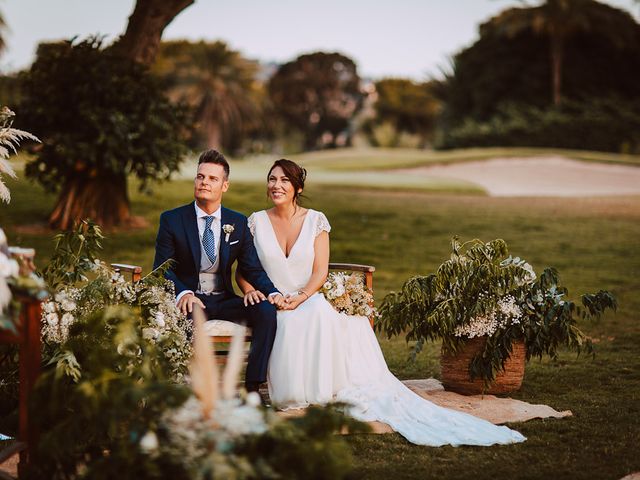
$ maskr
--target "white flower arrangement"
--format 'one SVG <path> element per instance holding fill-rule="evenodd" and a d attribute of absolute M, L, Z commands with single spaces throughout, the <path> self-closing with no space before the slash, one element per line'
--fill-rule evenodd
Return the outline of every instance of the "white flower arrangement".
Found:
<path fill-rule="evenodd" d="M 246 436 L 263 434 L 281 420 L 273 412 L 262 409 L 260 397 L 257 392 L 248 393 L 244 399 L 238 398 L 236 386 L 243 356 L 244 331 L 236 332 L 232 341 L 228 362 L 221 373 L 213 357 L 213 348 L 204 330 L 205 317 L 202 309 L 196 308 L 194 312 L 194 345 L 190 368 L 190 377 L 192 394 L 181 406 L 165 412 L 159 422 L 159 431 L 163 432 L 164 441 L 159 444 L 156 434 L 152 431 L 147 432 L 140 440 L 140 449 L 147 454 L 153 456 L 160 455 L 174 459 L 180 463 L 187 471 L 196 472 L 213 456 L 216 460 L 216 468 L 227 467 L 231 473 L 236 467 L 228 454 L 236 442 Z M 221 376 L 222 382 L 217 382 Z"/>
<path fill-rule="evenodd" d="M 331 272 L 328 276 L 321 290 L 325 297 L 337 311 L 352 315 L 360 315 L 368 317 L 377 314 L 373 306 L 373 294 L 366 286 L 363 280 L 363 275 L 356 272 L 349 274 L 342 272 Z"/>
<path fill-rule="evenodd" d="M 174 377 L 179 381 L 184 377 L 191 353 L 191 345 L 188 339 L 190 325 L 176 306 L 174 293 L 161 285 L 149 285 L 144 282 L 131 283 L 97 259 L 92 270 L 97 277 L 81 287 L 64 287 L 51 298 L 43 303 L 41 335 L 44 343 L 55 348 L 65 343 L 69 336 L 69 328 L 81 318 L 109 305 L 122 304 L 139 307 L 141 311 L 143 322 L 141 326 L 143 338 L 151 341 L 159 347 L 165 358 L 173 368 Z M 137 345 L 119 345 L 118 353 L 136 356 L 142 353 Z"/>
<path fill-rule="evenodd" d="M 459 337 L 464 337 L 469 339 L 484 336 L 491 336 L 497 332 L 513 325 L 520 325 L 523 318 L 523 311 L 517 299 L 512 294 L 508 294 L 498 300 L 496 308 L 488 313 L 474 317 L 467 323 L 456 327 L 454 331 L 454 336 Z M 517 287 L 529 286 L 533 284 L 537 277 L 531 265 L 519 257 L 512 257 L 511 255 L 500 262 L 500 267 L 504 268 L 511 266 L 518 267 L 514 270 L 518 273 L 513 276 L 513 284 Z M 486 292 L 479 294 L 479 301 L 486 297 Z"/>
<path fill-rule="evenodd" d="M 224 455 L 237 440 L 247 435 L 261 435 L 281 420 L 274 412 L 260 408 L 260 400 L 257 392 L 251 392 L 243 402 L 240 398 L 222 399 L 217 401 L 213 411 L 205 415 L 203 405 L 196 396 L 192 396 L 177 409 L 167 411 L 161 418 L 159 424 L 166 438 L 157 450 L 157 446 L 149 452 L 176 458 L 190 471 L 197 470 L 207 456 L 216 453 L 220 455 L 220 461 L 225 461 Z M 146 438 L 148 434 L 141 438 L 140 446 L 143 450 L 154 443 Z"/>
<path fill-rule="evenodd" d="M 521 324 L 523 313 L 515 298 L 511 295 L 507 295 L 498 301 L 498 308 L 488 314 L 472 318 L 469 324 L 460 325 L 455 329 L 454 334 L 457 337 L 466 337 L 470 339 L 476 337 L 487 336 L 491 336 L 497 331 L 513 325 L 517 325 Z"/>

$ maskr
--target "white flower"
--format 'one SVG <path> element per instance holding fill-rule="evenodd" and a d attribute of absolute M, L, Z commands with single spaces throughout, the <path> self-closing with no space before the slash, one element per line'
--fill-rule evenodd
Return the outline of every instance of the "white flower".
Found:
<path fill-rule="evenodd" d="M 230 400 L 228 401 L 220 401 L 216 406 L 214 413 L 215 420 L 230 434 L 234 436 L 263 433 L 267 428 L 264 417 L 263 412 L 254 406 L 247 404 L 241 406 L 237 400 Z"/>
<path fill-rule="evenodd" d="M 61 302 L 61 306 L 64 311 L 69 312 L 74 311 L 76 307 L 76 303 L 72 300 L 70 299 L 66 299 Z"/>
<path fill-rule="evenodd" d="M 63 314 L 61 321 L 62 326 L 67 327 L 73 323 L 74 319 L 73 315 L 70 314 L 70 313 L 67 313 Z"/>
<path fill-rule="evenodd" d="M 164 328 L 166 324 L 164 314 L 161 312 L 157 312 L 154 318 L 154 320 L 157 326 L 161 328 Z"/>
<path fill-rule="evenodd" d="M 142 334 L 143 338 L 149 340 L 153 340 L 157 338 L 159 336 L 160 332 L 156 329 L 151 327 L 148 327 L 143 329 Z"/>
<path fill-rule="evenodd" d="M 332 286 L 331 282 L 327 281 L 323 286 L 323 289 L 328 290 L 330 290 Z"/>
<path fill-rule="evenodd" d="M 58 324 L 59 320 L 58 316 L 55 312 L 51 312 L 46 315 L 46 321 L 49 325 L 54 326 Z"/>
<path fill-rule="evenodd" d="M 48 302 L 43 302 L 42 307 L 44 313 L 52 313 L 56 311 L 55 303 L 51 301 L 46 301 Z"/>
<path fill-rule="evenodd" d="M 225 242 L 229 242 L 230 235 L 234 232 L 234 225 L 228 224 L 224 224 L 222 227 L 222 229 L 225 233 Z"/>
<path fill-rule="evenodd" d="M 157 436 L 153 431 L 149 431 L 140 439 L 140 447 L 143 452 L 148 454 L 153 452 L 157 450 L 159 445 Z"/>
<path fill-rule="evenodd" d="M 246 404 L 252 407 L 259 407 L 261 404 L 261 400 L 260 396 L 258 392 L 249 392 L 247 395 L 246 400 Z"/>
<path fill-rule="evenodd" d="M 56 293 L 55 296 L 55 300 L 60 303 L 66 299 L 67 299 L 67 295 L 68 296 L 66 291 L 62 290 L 62 291 Z"/>

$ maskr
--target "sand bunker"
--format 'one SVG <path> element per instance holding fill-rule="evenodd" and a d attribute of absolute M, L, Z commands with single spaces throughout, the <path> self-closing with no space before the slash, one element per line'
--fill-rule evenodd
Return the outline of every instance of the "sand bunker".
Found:
<path fill-rule="evenodd" d="M 465 180 L 481 186 L 492 196 L 552 196 L 577 197 L 623 195 L 640 195 L 640 167 L 585 162 L 554 156 L 529 158 L 496 158 L 492 160 L 405 169 L 401 172 L 430 177 Z"/>

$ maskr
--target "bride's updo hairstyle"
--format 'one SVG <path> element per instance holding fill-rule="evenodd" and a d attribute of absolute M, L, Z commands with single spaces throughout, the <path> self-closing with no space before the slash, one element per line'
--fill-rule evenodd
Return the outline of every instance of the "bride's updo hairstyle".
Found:
<path fill-rule="evenodd" d="M 304 185 L 307 174 L 307 170 L 290 160 L 284 159 L 276 160 L 268 172 L 267 178 L 267 182 L 272 172 L 276 167 L 280 167 L 288 178 L 294 188 L 294 201 L 297 205 L 304 189 Z"/>

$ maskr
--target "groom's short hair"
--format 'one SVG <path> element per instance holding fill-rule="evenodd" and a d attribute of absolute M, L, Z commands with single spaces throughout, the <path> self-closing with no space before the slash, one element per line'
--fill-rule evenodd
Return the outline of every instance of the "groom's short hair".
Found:
<path fill-rule="evenodd" d="M 198 161 L 198 165 L 205 163 L 211 163 L 220 165 L 224 168 L 225 176 L 228 180 L 229 176 L 230 170 L 229 164 L 223 154 L 214 149 L 210 149 L 203 152 L 200 156 Z"/>

